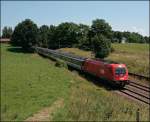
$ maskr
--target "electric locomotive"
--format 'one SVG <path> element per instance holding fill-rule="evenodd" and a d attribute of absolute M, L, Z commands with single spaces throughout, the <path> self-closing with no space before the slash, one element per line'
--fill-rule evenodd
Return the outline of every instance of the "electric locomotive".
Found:
<path fill-rule="evenodd" d="M 108 80 L 106 81 L 111 81 L 111 83 L 113 83 L 122 87 L 123 87 L 127 84 L 129 84 L 128 76 L 128 72 L 127 68 L 125 64 L 121 64 L 114 62 L 105 60 L 95 59 L 86 59 L 83 64 L 82 69 L 84 71 L 91 74 L 101 78 L 104 79 Z"/>

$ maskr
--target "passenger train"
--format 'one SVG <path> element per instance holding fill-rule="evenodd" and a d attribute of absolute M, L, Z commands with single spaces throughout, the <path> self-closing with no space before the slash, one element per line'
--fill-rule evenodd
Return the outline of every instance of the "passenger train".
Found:
<path fill-rule="evenodd" d="M 111 81 L 111 83 L 113 83 L 119 86 L 123 87 L 127 84 L 129 84 L 128 75 L 128 70 L 125 64 L 121 64 L 114 62 L 98 59 L 93 59 L 85 58 L 77 56 L 72 55 L 68 53 L 61 53 L 63 52 L 47 49 L 48 48 L 35 47 L 36 52 L 42 55 L 49 57 L 55 57 L 64 60 L 68 65 L 84 72 L 86 72 L 95 76 L 106 80 L 107 81 Z"/>

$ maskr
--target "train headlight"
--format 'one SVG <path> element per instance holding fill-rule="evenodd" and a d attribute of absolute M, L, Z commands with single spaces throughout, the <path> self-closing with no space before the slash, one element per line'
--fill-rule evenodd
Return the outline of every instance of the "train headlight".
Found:
<path fill-rule="evenodd" d="M 124 80 L 124 78 L 120 78 L 120 80 Z"/>

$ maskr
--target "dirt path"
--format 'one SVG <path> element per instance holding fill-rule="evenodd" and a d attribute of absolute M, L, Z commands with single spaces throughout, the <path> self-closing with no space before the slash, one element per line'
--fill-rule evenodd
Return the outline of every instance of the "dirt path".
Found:
<path fill-rule="evenodd" d="M 24 121 L 52 121 L 53 115 L 57 110 L 58 109 L 62 107 L 63 107 L 64 103 L 63 99 L 59 99 L 57 100 L 49 107 L 43 109 L 39 111 L 31 117 L 28 118 Z"/>

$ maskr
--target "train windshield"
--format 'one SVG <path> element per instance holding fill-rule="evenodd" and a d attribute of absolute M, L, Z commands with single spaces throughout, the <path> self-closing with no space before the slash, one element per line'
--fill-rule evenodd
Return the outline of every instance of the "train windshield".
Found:
<path fill-rule="evenodd" d="M 122 74 L 126 74 L 126 69 L 124 68 L 116 68 L 115 73 L 117 75 Z"/>

